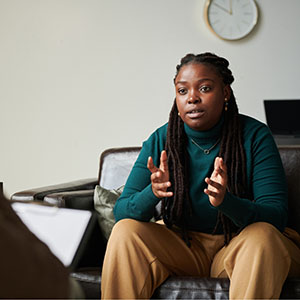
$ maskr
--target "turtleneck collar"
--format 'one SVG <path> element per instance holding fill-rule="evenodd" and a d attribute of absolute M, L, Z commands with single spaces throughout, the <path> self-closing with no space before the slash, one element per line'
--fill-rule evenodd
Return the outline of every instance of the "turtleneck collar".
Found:
<path fill-rule="evenodd" d="M 222 115 L 221 118 L 216 125 L 212 128 L 208 130 L 204 131 L 198 131 L 191 128 L 186 124 L 184 124 L 184 128 L 186 133 L 188 137 L 192 138 L 205 140 L 208 139 L 212 139 L 220 136 L 221 134 L 222 129 L 224 121 L 224 115 Z"/>

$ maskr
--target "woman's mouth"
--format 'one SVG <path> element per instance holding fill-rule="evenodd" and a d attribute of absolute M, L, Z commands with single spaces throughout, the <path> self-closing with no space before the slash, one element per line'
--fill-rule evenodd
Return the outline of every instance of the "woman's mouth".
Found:
<path fill-rule="evenodd" d="M 191 119 L 200 118 L 204 115 L 205 112 L 204 111 L 199 109 L 198 110 L 194 109 L 196 110 L 192 110 L 187 113 L 187 114 Z"/>

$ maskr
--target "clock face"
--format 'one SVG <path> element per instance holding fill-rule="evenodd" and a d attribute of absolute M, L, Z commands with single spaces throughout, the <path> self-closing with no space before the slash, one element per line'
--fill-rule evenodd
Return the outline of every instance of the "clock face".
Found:
<path fill-rule="evenodd" d="M 205 10 L 205 15 L 206 21 L 208 25 L 213 32 L 223 39 L 230 40 L 235 40 L 243 38 L 251 32 L 255 26 L 257 22 L 258 16 L 258 10 L 256 4 L 254 0 L 207 0 Z"/>

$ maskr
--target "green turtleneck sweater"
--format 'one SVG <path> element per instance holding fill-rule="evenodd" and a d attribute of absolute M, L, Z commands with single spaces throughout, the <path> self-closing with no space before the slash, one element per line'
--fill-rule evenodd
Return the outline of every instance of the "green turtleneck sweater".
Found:
<path fill-rule="evenodd" d="M 247 175 L 248 185 L 254 199 L 244 199 L 227 192 L 221 205 L 214 207 L 210 204 L 208 197 L 203 191 L 208 185 L 204 182 L 205 177 L 210 177 L 212 172 L 215 158 L 218 154 L 220 145 L 216 145 L 209 154 L 206 154 L 192 142 L 192 138 L 202 148 L 207 149 L 213 146 L 220 137 L 223 123 L 223 119 L 211 130 L 202 132 L 193 130 L 185 124 L 185 129 L 188 139 L 187 148 L 189 156 L 189 172 L 190 196 L 192 204 L 192 216 L 188 218 L 188 224 L 189 230 L 211 233 L 215 227 L 218 211 L 220 211 L 230 218 L 238 227 L 242 228 L 254 222 L 267 222 L 272 224 L 282 232 L 287 222 L 287 190 L 284 172 L 277 147 L 269 130 L 266 125 L 248 116 L 240 115 L 241 123 L 243 127 L 244 146 L 247 164 Z M 142 221 L 148 221 L 154 216 L 155 206 L 161 201 L 152 192 L 150 177 L 151 173 L 147 168 L 147 162 L 149 155 L 153 158 L 155 166 L 159 166 L 160 155 L 165 146 L 167 130 L 167 123 L 154 132 L 145 142 L 126 183 L 123 193 L 116 203 L 114 210 L 116 221 L 126 218 L 130 218 Z M 220 227 L 217 233 L 223 233 Z"/>

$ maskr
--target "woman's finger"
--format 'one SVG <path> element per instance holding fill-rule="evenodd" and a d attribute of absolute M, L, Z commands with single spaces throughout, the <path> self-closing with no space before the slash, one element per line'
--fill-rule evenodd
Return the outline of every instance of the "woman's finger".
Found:
<path fill-rule="evenodd" d="M 152 174 L 155 172 L 157 172 L 158 168 L 154 165 L 152 157 L 149 157 L 147 163 L 147 167 Z"/>
<path fill-rule="evenodd" d="M 153 187 L 157 190 L 165 190 L 171 186 L 171 184 L 168 180 L 168 182 L 158 183 L 153 183 Z"/>
<path fill-rule="evenodd" d="M 167 153 L 166 152 L 164 149 L 161 153 L 160 162 L 160 170 L 161 168 L 164 172 L 168 171 Z"/>
<path fill-rule="evenodd" d="M 214 169 L 217 173 L 221 175 L 225 173 L 227 173 L 227 167 L 225 163 L 224 162 L 223 158 L 219 157 L 216 157 L 214 165 Z"/>
<path fill-rule="evenodd" d="M 208 189 L 204 189 L 204 193 L 208 195 L 209 196 L 214 197 L 212 198 L 217 198 L 218 195 L 219 194 Z"/>
<path fill-rule="evenodd" d="M 157 196 L 160 198 L 169 197 L 173 196 L 173 193 L 169 191 L 165 191 L 165 192 L 160 190 L 158 191 L 157 192 Z"/>
<path fill-rule="evenodd" d="M 161 180 L 162 174 L 160 170 L 158 168 L 157 171 L 153 173 L 152 173 L 150 178 L 152 182 L 153 183 L 162 181 Z"/>
<path fill-rule="evenodd" d="M 209 178 L 206 178 L 205 181 L 207 184 L 213 187 L 218 190 L 222 190 L 223 188 L 222 184 L 219 183 L 214 181 Z"/>
<path fill-rule="evenodd" d="M 227 172 L 227 167 L 223 159 L 224 158 L 220 158 L 220 167 L 226 174 Z"/>

